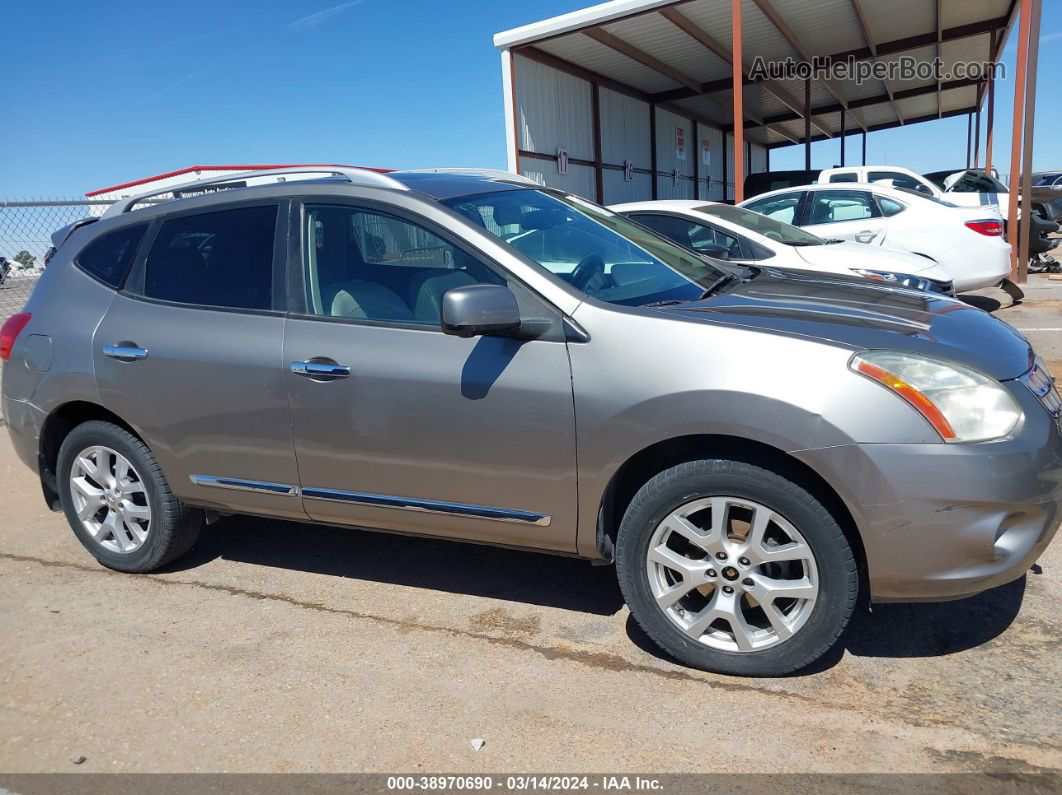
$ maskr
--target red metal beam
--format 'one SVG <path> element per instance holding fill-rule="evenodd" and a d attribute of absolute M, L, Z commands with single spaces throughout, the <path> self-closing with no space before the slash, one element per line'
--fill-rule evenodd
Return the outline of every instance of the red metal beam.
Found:
<path fill-rule="evenodd" d="M 1011 280 L 1017 282 L 1019 277 L 1018 212 L 1022 142 L 1022 124 L 1028 66 L 1029 40 L 1032 10 L 1032 0 L 1021 0 L 1020 20 L 1015 67 L 1016 71 L 1013 108 L 1011 157 L 1008 184 L 1008 228 L 1011 247 Z"/>
<path fill-rule="evenodd" d="M 734 143 L 733 152 L 734 162 L 735 204 L 744 201 L 744 183 L 743 142 L 744 136 L 742 28 L 742 0 L 731 0 L 731 36 L 733 97 Z"/>

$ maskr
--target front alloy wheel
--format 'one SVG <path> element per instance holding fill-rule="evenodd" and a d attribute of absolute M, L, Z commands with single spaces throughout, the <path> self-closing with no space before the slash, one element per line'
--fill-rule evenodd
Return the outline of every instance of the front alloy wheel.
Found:
<path fill-rule="evenodd" d="M 707 459 L 680 463 L 653 476 L 630 500 L 617 534 L 615 555 L 619 583 L 634 620 L 657 645 L 680 662 L 712 672 L 757 676 L 779 676 L 804 668 L 835 646 L 854 609 L 860 580 L 852 549 L 836 517 L 801 483 L 763 467 L 737 460 Z"/>
<path fill-rule="evenodd" d="M 691 638 L 714 649 L 745 652 L 768 648 L 792 637 L 807 623 L 818 594 L 818 577 L 815 558 L 805 539 L 784 517 L 760 503 L 735 497 L 723 496 L 694 500 L 673 511 L 655 529 L 646 558 L 648 580 L 657 604 L 674 624 Z"/>

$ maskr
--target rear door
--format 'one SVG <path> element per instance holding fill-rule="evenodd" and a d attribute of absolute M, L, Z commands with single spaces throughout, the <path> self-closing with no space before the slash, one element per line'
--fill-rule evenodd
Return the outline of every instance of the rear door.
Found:
<path fill-rule="evenodd" d="M 882 245 L 886 237 L 886 223 L 873 197 L 869 192 L 860 190 L 821 190 L 810 192 L 804 217 L 801 225 L 820 237 L 844 239 L 867 244 Z"/>
<path fill-rule="evenodd" d="M 297 477 L 283 368 L 284 302 L 283 273 L 277 253 L 283 251 L 282 222 L 288 204 L 274 201 L 228 205 L 173 215 L 155 223 L 130 274 L 94 335 L 94 360 L 102 403 L 134 426 L 157 457 L 174 493 L 192 504 L 304 518 L 296 491 Z"/>

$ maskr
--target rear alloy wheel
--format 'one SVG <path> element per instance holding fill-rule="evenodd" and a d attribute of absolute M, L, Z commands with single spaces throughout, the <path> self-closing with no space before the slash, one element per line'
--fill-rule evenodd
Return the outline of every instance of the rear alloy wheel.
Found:
<path fill-rule="evenodd" d="M 617 537 L 616 560 L 620 585 L 635 620 L 656 643 L 675 658 L 691 666 L 726 674 L 776 676 L 804 668 L 834 646 L 852 614 L 858 590 L 858 575 L 852 551 L 837 521 L 814 496 L 797 484 L 769 470 L 739 461 L 715 459 L 683 463 L 660 473 L 637 491 L 626 512 Z"/>
<path fill-rule="evenodd" d="M 124 572 L 147 572 L 162 566 L 187 552 L 195 542 L 203 524 L 202 511 L 185 507 L 172 492 L 159 464 L 147 446 L 131 432 L 110 422 L 88 421 L 74 428 L 60 446 L 57 464 L 57 478 L 62 506 L 71 527 L 85 548 L 103 565 Z"/>
<path fill-rule="evenodd" d="M 143 481 L 137 471 L 123 455 L 105 446 L 96 445 L 83 450 L 75 457 L 70 476 L 70 489 L 76 514 L 83 527 L 103 548 L 116 553 L 127 554 L 139 548 L 145 541 L 150 530 L 151 511 Z"/>

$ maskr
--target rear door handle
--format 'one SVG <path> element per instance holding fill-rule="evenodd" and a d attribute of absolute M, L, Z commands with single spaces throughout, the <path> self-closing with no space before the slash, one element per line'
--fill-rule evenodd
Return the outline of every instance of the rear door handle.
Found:
<path fill-rule="evenodd" d="M 330 361 L 313 360 L 293 361 L 290 368 L 293 373 L 317 380 L 333 380 L 347 378 L 351 375 L 350 367 Z"/>
<path fill-rule="evenodd" d="M 108 357 L 127 362 L 141 360 L 147 358 L 149 354 L 148 350 L 128 344 L 117 344 L 103 346 L 103 354 Z"/>

